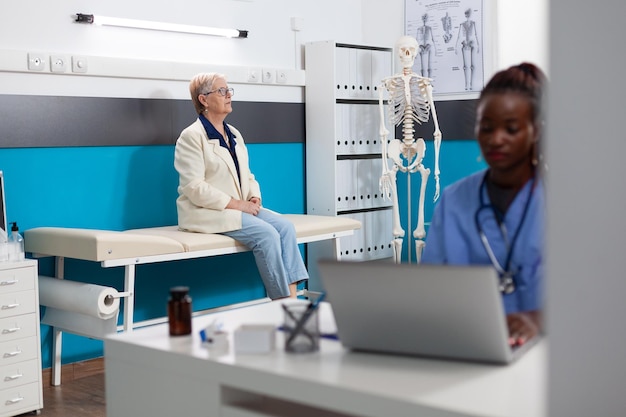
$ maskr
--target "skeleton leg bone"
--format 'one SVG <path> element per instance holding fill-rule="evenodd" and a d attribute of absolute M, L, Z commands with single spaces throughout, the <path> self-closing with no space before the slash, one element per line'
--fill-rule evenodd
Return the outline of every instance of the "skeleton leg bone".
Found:
<path fill-rule="evenodd" d="M 418 169 L 421 175 L 421 180 L 419 201 L 418 212 L 418 222 L 416 227 L 413 233 L 413 237 L 417 240 L 415 241 L 416 257 L 418 264 L 421 257 L 421 251 L 424 246 L 423 240 L 426 235 L 425 229 L 424 216 L 424 199 L 427 181 L 430 174 L 430 169 L 425 168 L 423 165 L 420 165 Z"/>
<path fill-rule="evenodd" d="M 392 245 L 394 253 L 394 263 L 401 263 L 401 257 L 403 238 L 406 232 L 402 228 L 399 213 L 399 209 L 396 178 L 397 169 L 394 166 L 384 177 L 384 181 L 381 176 L 381 180 L 389 185 L 389 189 L 392 202 L 392 234 L 393 236 Z"/>
<path fill-rule="evenodd" d="M 401 255 L 402 251 L 403 239 L 399 238 L 397 238 L 392 240 L 393 255 L 394 263 L 399 264 L 401 263 Z"/>
<path fill-rule="evenodd" d="M 417 240 L 415 241 L 416 261 L 418 264 L 421 263 L 421 258 L 423 250 L 426 245 L 424 240 Z"/>
<path fill-rule="evenodd" d="M 470 50 L 470 74 L 469 89 L 472 90 L 473 88 L 472 83 L 473 85 L 473 79 L 475 67 L 474 64 L 474 50 L 473 46 Z"/>
<path fill-rule="evenodd" d="M 423 239 L 426 235 L 425 231 L 424 218 L 424 198 L 426 187 L 427 182 L 430 174 L 430 169 L 425 168 L 423 165 L 420 165 L 419 170 L 421 177 L 420 193 L 418 211 L 418 222 L 416 227 L 413 233 L 413 237 L 417 239 Z"/>
<path fill-rule="evenodd" d="M 384 122 L 385 118 L 383 100 L 383 88 L 379 88 L 379 94 L 380 128 L 379 132 L 382 148 L 382 173 L 379 182 L 379 187 L 384 199 L 391 196 L 392 206 L 392 247 L 394 254 L 394 262 L 399 264 L 401 261 L 402 245 L 405 232 L 401 227 L 397 194 L 396 174 L 399 168 L 394 159 L 394 166 L 390 169 L 387 162 L 391 154 L 396 155 L 399 161 L 399 153 L 394 139 L 387 148 L 387 139 L 389 132 L 386 127 Z"/>
<path fill-rule="evenodd" d="M 471 47 L 466 45 L 465 44 L 462 48 L 463 63 L 463 67 L 465 79 L 465 90 L 469 90 L 470 89 L 471 79 L 471 69 L 469 68 L 468 61 L 470 61 L 471 55 Z"/>
<path fill-rule="evenodd" d="M 426 186 L 431 170 L 426 168 L 421 164 L 418 169 L 421 175 L 421 180 L 418 213 L 418 221 L 417 226 L 413 232 L 413 236 L 416 240 L 415 243 L 416 257 L 418 264 L 421 259 L 421 252 L 425 244 L 423 240 L 426 236 L 424 220 L 424 201 Z"/>

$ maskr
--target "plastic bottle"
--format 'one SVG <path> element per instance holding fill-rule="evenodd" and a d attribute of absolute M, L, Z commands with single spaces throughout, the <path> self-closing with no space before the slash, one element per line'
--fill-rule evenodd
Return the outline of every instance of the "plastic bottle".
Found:
<path fill-rule="evenodd" d="M 169 334 L 172 336 L 181 336 L 191 334 L 192 328 L 192 322 L 191 318 L 192 312 L 192 300 L 188 293 L 190 288 L 182 286 L 170 288 L 170 297 L 168 301 Z"/>
<path fill-rule="evenodd" d="M 23 237 L 19 234 L 19 229 L 16 222 L 12 222 L 11 233 L 8 240 L 8 255 L 9 261 L 21 261 L 25 259 L 24 244 Z"/>

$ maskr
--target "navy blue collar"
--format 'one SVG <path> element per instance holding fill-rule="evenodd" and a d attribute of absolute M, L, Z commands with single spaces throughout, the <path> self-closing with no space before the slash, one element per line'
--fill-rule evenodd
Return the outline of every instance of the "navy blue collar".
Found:
<path fill-rule="evenodd" d="M 220 145 L 224 147 L 229 148 L 226 143 L 224 138 L 221 134 L 203 114 L 199 114 L 199 119 L 203 125 L 210 140 L 211 139 L 219 139 Z M 227 124 L 223 121 L 223 126 L 229 141 L 230 149 L 235 149 L 236 143 L 233 135 Z"/>
<path fill-rule="evenodd" d="M 239 162 L 235 150 L 237 144 L 233 134 L 226 123 L 224 121 L 223 124 L 224 130 L 228 138 L 228 146 L 224 138 L 222 135 L 203 114 L 199 114 L 199 119 L 203 125 L 207 134 L 209 139 L 218 139 L 221 147 L 225 148 L 230 154 L 236 167 L 237 173 L 239 180 L 241 177 Z"/>

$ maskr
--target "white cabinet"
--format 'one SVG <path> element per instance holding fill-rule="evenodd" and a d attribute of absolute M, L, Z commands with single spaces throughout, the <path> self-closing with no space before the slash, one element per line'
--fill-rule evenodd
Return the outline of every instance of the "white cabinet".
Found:
<path fill-rule="evenodd" d="M 0 263 L 0 417 L 14 416 L 43 408 L 43 397 L 41 375 L 41 361 L 37 263 L 34 259 L 17 262 L 6 262 Z"/>
<path fill-rule="evenodd" d="M 393 257 L 392 247 L 391 204 L 390 199 L 384 199 L 379 190 L 379 179 L 382 172 L 381 144 L 379 134 L 380 116 L 378 97 L 381 80 L 393 74 L 393 48 L 342 44 L 331 41 L 311 42 L 305 45 L 306 91 L 306 156 L 307 214 L 347 216 L 362 221 L 362 228 L 349 237 L 341 238 L 341 259 L 360 261 Z M 320 290 L 316 265 L 317 259 L 334 257 L 334 249 L 328 241 L 308 245 L 307 254 L 311 276 L 309 290 Z"/>

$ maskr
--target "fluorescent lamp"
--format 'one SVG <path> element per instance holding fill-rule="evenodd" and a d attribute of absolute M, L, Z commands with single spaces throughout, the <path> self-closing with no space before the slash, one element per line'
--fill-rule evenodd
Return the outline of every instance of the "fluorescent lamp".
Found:
<path fill-rule="evenodd" d="M 247 30 L 217 28 L 179 24 L 168 23 L 140 20 L 85 14 L 77 13 L 75 22 L 93 24 L 107 26 L 113 26 L 153 30 L 186 33 L 236 38 L 247 38 L 248 34 Z"/>

